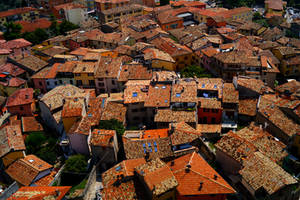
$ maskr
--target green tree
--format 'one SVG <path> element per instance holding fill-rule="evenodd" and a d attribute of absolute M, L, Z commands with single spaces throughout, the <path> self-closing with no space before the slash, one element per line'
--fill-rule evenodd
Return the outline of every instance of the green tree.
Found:
<path fill-rule="evenodd" d="M 112 120 L 107 120 L 101 121 L 98 127 L 99 129 L 112 130 L 116 130 L 117 134 L 119 137 L 123 135 L 125 131 L 125 128 L 123 124 L 119 121 L 115 119 L 110 119 Z"/>
<path fill-rule="evenodd" d="M 63 22 L 59 24 L 59 28 L 60 34 L 63 34 L 64 35 L 69 31 L 79 28 L 79 26 L 72 23 L 68 21 L 64 20 Z"/>
<path fill-rule="evenodd" d="M 65 164 L 64 172 L 77 173 L 85 173 L 87 170 L 87 162 L 84 156 L 77 154 L 79 155 L 74 155 L 69 157 Z"/>
<path fill-rule="evenodd" d="M 6 30 L 3 35 L 6 40 L 11 40 L 16 39 L 21 37 L 21 33 L 22 27 L 20 24 L 16 24 L 12 22 L 8 22 L 10 23 L 5 23 L 4 25 Z"/>
<path fill-rule="evenodd" d="M 43 41 L 48 39 L 49 37 L 48 33 L 43 29 L 37 28 L 34 32 L 35 37 L 37 38 L 38 42 L 39 43 L 43 42 Z"/>
<path fill-rule="evenodd" d="M 211 74 L 208 74 L 205 69 L 200 66 L 195 65 L 191 65 L 191 66 L 186 67 L 182 69 L 181 74 L 182 76 L 186 78 L 195 77 L 195 76 L 199 78 L 202 77 L 210 77 L 208 78 L 212 77 Z"/>
<path fill-rule="evenodd" d="M 253 21 L 259 20 L 263 19 L 263 17 L 259 12 L 255 12 L 253 15 Z"/>

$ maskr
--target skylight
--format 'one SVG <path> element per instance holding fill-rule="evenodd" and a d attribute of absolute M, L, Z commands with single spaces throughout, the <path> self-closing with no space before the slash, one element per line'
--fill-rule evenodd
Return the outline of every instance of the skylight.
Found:
<path fill-rule="evenodd" d="M 139 96 L 138 95 L 137 92 L 133 92 L 132 96 L 135 97 Z"/>
<path fill-rule="evenodd" d="M 176 93 L 176 97 L 180 97 L 182 95 L 180 93 Z"/>

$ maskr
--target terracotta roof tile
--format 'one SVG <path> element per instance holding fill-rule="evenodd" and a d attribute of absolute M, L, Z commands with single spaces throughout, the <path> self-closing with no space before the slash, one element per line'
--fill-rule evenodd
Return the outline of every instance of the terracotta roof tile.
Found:
<path fill-rule="evenodd" d="M 203 98 L 198 98 L 198 103 L 199 101 L 200 108 L 216 109 L 222 109 L 221 105 L 221 101 L 215 100 L 217 99 Z"/>
<path fill-rule="evenodd" d="M 20 8 L 12 9 L 0 12 L 0 17 L 3 18 L 1 17 L 6 17 L 10 16 L 15 15 L 26 13 L 32 11 L 37 11 L 37 9 L 32 7 L 22 7 Z"/>
<path fill-rule="evenodd" d="M 25 89 L 20 89 L 16 91 L 10 96 L 8 97 L 6 106 L 8 106 L 8 107 L 21 105 L 32 104 L 34 102 L 33 93 L 33 89 L 31 88 L 23 88 Z"/>
<path fill-rule="evenodd" d="M 96 68 L 97 68 L 96 63 L 92 62 L 80 62 L 76 64 L 78 65 L 74 68 L 73 73 L 94 73 Z"/>
<path fill-rule="evenodd" d="M 218 49 L 210 47 L 206 47 L 208 48 L 201 49 L 201 52 L 208 57 L 211 57 L 219 53 Z"/>
<path fill-rule="evenodd" d="M 104 110 L 101 116 L 101 120 L 107 120 L 116 119 L 122 123 L 126 121 L 126 113 L 127 109 L 123 104 L 115 102 L 107 102 L 107 103 L 104 108 Z"/>
<path fill-rule="evenodd" d="M 22 200 L 29 199 L 36 200 L 47 199 L 51 199 L 60 200 L 64 198 L 67 193 L 71 188 L 70 186 L 48 186 L 40 187 L 42 186 L 37 186 L 35 187 L 22 187 L 15 193 L 11 195 L 8 199 L 9 200 Z M 56 192 L 58 191 L 59 193 Z"/>
<path fill-rule="evenodd" d="M 45 176 L 42 178 L 36 181 L 35 184 L 37 186 L 49 186 L 53 181 L 57 173 L 57 172 L 53 170 L 49 175 Z"/>
<path fill-rule="evenodd" d="M 262 153 L 267 156 L 272 160 L 275 162 L 282 161 L 288 154 L 284 149 L 286 148 L 286 144 L 285 146 L 282 142 L 276 140 L 271 134 L 261 128 L 257 126 L 256 127 L 253 123 L 249 126 L 244 128 L 236 132 L 235 134 L 241 138 L 252 144 Z"/>
<path fill-rule="evenodd" d="M 115 135 L 116 135 L 116 131 L 114 130 L 104 130 L 94 129 L 91 134 L 91 139 L 90 144 L 94 146 L 101 146 L 112 147 L 114 142 L 113 140 Z"/>
<path fill-rule="evenodd" d="M 150 70 L 146 67 L 141 64 L 136 64 L 132 63 L 134 64 L 127 64 L 122 66 L 121 69 L 121 70 L 118 76 L 118 81 L 125 82 L 129 80 L 150 80 L 152 77 L 152 70 Z"/>
<path fill-rule="evenodd" d="M 144 55 L 144 59 L 147 60 L 151 60 L 152 62 L 156 62 L 154 61 L 152 60 L 160 60 L 164 61 L 171 62 L 175 63 L 174 59 L 168 54 L 155 48 L 148 48 L 143 51 Z"/>
<path fill-rule="evenodd" d="M 26 71 L 21 68 L 11 63 L 8 63 L 4 64 L 0 66 L 0 71 L 3 73 L 4 72 L 8 73 L 13 76 L 15 77 L 20 75 L 24 73 L 26 73 L 24 72 Z"/>
<path fill-rule="evenodd" d="M 183 121 L 187 123 L 192 122 L 196 122 L 196 112 L 194 111 L 174 111 L 170 109 L 158 109 L 154 119 L 155 122 L 179 122 Z"/>
<path fill-rule="evenodd" d="M 40 172 L 44 171 L 53 167 L 53 166 L 33 155 L 29 155 L 24 158 L 25 159 L 20 159 L 11 164 L 6 171 L 7 174 L 21 184 L 26 186 L 30 185 Z"/>
<path fill-rule="evenodd" d="M 145 101 L 144 107 L 169 107 L 170 103 L 171 85 L 162 84 L 158 84 L 152 85 L 152 83 L 149 87 L 148 95 Z"/>
<path fill-rule="evenodd" d="M 197 102 L 197 86 L 195 82 L 193 81 L 190 82 L 186 80 L 183 79 L 172 85 L 171 100 L 171 102 L 188 102 L 192 103 L 193 102 Z"/>
<path fill-rule="evenodd" d="M 177 78 L 178 78 L 177 74 L 173 71 L 154 71 L 153 74 L 153 76 L 151 80 L 153 82 L 171 82 Z"/>
<path fill-rule="evenodd" d="M 142 130 L 134 131 L 128 130 L 124 132 L 123 138 L 122 138 L 124 143 L 128 141 L 140 140 L 151 139 L 163 138 L 168 137 L 169 133 L 169 129 L 152 129 L 150 130 Z"/>
<path fill-rule="evenodd" d="M 150 81 L 150 80 L 148 81 L 129 81 L 126 83 L 126 87 L 124 91 L 124 102 L 125 104 L 132 103 L 145 102 L 145 101 L 147 98 L 147 94 L 149 89 Z"/>
<path fill-rule="evenodd" d="M 221 133 L 221 124 L 197 124 L 197 131 L 201 132 L 202 134 L 209 133 Z"/>
<path fill-rule="evenodd" d="M 5 86 L 12 87 L 21 87 L 19 86 L 24 85 L 26 84 L 26 80 L 16 77 L 13 77 L 9 79 L 5 82 L 0 82 L 0 84 Z"/>
<path fill-rule="evenodd" d="M 259 94 L 262 94 L 266 92 L 273 92 L 273 90 L 267 86 L 265 86 L 264 82 L 261 80 L 249 78 L 238 78 L 237 82 L 238 86 L 239 87 L 243 87 L 251 90 Z"/>
<path fill-rule="evenodd" d="M 149 153 L 150 158 L 166 158 L 171 157 L 173 156 L 173 152 L 171 148 L 171 144 L 169 136 L 164 138 L 147 139 L 139 140 L 131 140 L 124 143 L 124 147 L 126 158 L 129 159 L 141 158 L 145 157 L 147 151 Z"/>
<path fill-rule="evenodd" d="M 257 102 L 259 101 L 256 99 L 242 99 L 244 100 L 239 100 L 239 114 L 243 115 L 252 116 L 256 116 Z"/>
<path fill-rule="evenodd" d="M 46 29 L 50 28 L 51 24 L 51 21 L 45 18 L 39 18 L 41 19 L 37 19 L 33 21 L 20 21 L 14 22 L 21 25 L 22 27 L 21 33 L 22 31 L 22 33 L 29 32 L 34 32 L 37 28 Z"/>
<path fill-rule="evenodd" d="M 167 53 L 173 57 L 173 58 L 177 56 L 182 55 L 190 54 L 193 52 L 187 47 L 174 42 L 172 39 L 163 37 L 159 37 L 154 39 L 150 42 L 153 44 L 159 49 Z"/>
<path fill-rule="evenodd" d="M 261 106 L 261 104 L 260 103 L 258 112 L 262 115 L 278 128 L 282 131 L 288 136 L 291 137 L 299 132 L 300 132 L 300 126 L 287 116 L 276 106 L 275 106 L 272 104 L 268 104 L 265 106 Z"/>
<path fill-rule="evenodd" d="M 189 143 L 190 143 L 199 138 L 203 134 L 197 130 L 193 128 L 184 122 L 179 122 L 181 123 L 177 123 L 173 124 L 174 128 L 174 132 L 171 135 L 171 141 L 173 146 Z"/>
<path fill-rule="evenodd" d="M 223 103 L 238 103 L 239 101 L 239 92 L 237 91 L 232 83 L 224 83 L 223 94 L 223 100 L 222 98 Z"/>
<path fill-rule="evenodd" d="M 290 81 L 284 84 L 280 85 L 275 88 L 276 91 L 280 93 L 284 93 L 286 91 L 289 93 L 287 94 L 291 94 L 295 92 L 299 89 L 300 89 L 300 82 L 296 81 L 297 80 L 294 80 Z"/>
<path fill-rule="evenodd" d="M 1 157 L 12 151 L 25 151 L 26 149 L 22 134 L 20 127 L 21 126 L 15 125 L 9 125 L 0 129 L 0 140 L 2 141 L 0 145 L 0 157 Z"/>
<path fill-rule="evenodd" d="M 241 163 L 243 159 L 250 155 L 252 153 L 256 151 L 257 151 L 257 149 L 254 145 L 238 136 L 234 133 L 230 131 L 218 141 L 215 145 L 215 147 L 219 149 L 221 151 L 227 154 L 238 162 Z"/>
<path fill-rule="evenodd" d="M 281 167 L 259 152 L 256 152 L 243 161 L 243 169 L 239 172 L 244 180 L 252 187 L 254 191 L 256 191 L 261 188 L 264 188 L 266 192 L 270 195 L 274 194 L 274 193 L 288 185 L 296 184 L 297 182 L 291 175 L 284 171 Z"/>
<path fill-rule="evenodd" d="M 209 195 L 226 194 L 232 194 L 236 192 L 209 164 L 198 154 L 194 152 L 183 156 L 167 163 L 170 168 L 175 176 L 176 180 L 178 181 L 178 185 L 176 189 L 180 196 L 185 196 Z M 186 167 L 189 163 L 190 166 L 189 171 L 186 171 Z M 198 188 L 201 187 L 201 189 Z"/>
<path fill-rule="evenodd" d="M 30 55 L 23 58 L 17 59 L 12 58 L 16 63 L 20 64 L 33 71 L 36 72 L 40 70 L 48 65 L 48 63 L 43 60 L 40 59 L 34 56 Z"/>
<path fill-rule="evenodd" d="M 158 158 L 157 158 L 139 166 L 135 168 L 137 172 L 143 179 L 149 191 L 151 191 L 153 196 L 158 196 L 164 193 L 173 189 L 175 189 L 178 184 L 178 183 L 175 177 L 169 167 Z"/>
<path fill-rule="evenodd" d="M 33 117 L 22 117 L 21 122 L 22 120 L 22 131 L 25 132 L 30 132 L 43 131 L 43 127 L 42 126 L 35 118 L 35 117 L 31 116 Z"/>

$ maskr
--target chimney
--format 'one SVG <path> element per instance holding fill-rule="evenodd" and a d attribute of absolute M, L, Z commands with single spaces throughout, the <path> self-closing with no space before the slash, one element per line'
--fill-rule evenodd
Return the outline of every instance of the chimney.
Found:
<path fill-rule="evenodd" d="M 190 171 L 191 165 L 189 164 L 187 164 L 185 170 L 186 173 L 189 173 Z"/>
<path fill-rule="evenodd" d="M 171 162 L 171 166 L 174 166 L 175 162 L 173 159 Z"/>
<path fill-rule="evenodd" d="M 202 191 L 201 190 L 203 186 L 203 182 L 201 181 L 199 186 L 198 191 Z"/>

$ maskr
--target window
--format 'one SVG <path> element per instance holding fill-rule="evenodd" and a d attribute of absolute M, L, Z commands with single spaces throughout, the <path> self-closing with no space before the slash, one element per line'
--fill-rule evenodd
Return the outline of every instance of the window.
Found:
<path fill-rule="evenodd" d="M 75 76 L 80 76 L 80 74 L 76 73 Z"/>
<path fill-rule="evenodd" d="M 211 109 L 203 108 L 203 112 L 209 112 L 210 110 Z"/>
<path fill-rule="evenodd" d="M 216 122 L 216 118 L 212 117 L 211 119 L 211 123 L 215 124 Z"/>
<path fill-rule="evenodd" d="M 115 85 L 115 80 L 110 81 L 112 82 L 112 85 Z"/>
<path fill-rule="evenodd" d="M 89 85 L 91 86 L 95 86 L 95 81 L 93 80 L 89 80 Z"/>
<path fill-rule="evenodd" d="M 138 112 L 138 109 L 132 109 L 132 112 Z"/>
<path fill-rule="evenodd" d="M 93 73 L 88 73 L 88 76 L 93 76 Z"/>
<path fill-rule="evenodd" d="M 73 84 L 73 80 L 68 81 L 71 83 L 69 84 Z"/>
<path fill-rule="evenodd" d="M 47 80 L 47 84 L 49 87 L 50 84 Z"/>
<path fill-rule="evenodd" d="M 62 84 L 63 83 L 62 80 L 59 80 L 59 83 Z"/>
<path fill-rule="evenodd" d="M 103 81 L 103 78 L 98 78 L 98 81 Z"/>
<path fill-rule="evenodd" d="M 77 80 L 76 82 L 77 86 L 82 86 L 82 80 Z"/>
<path fill-rule="evenodd" d="M 264 75 L 267 75 L 267 72 L 264 72 Z"/>
<path fill-rule="evenodd" d="M 42 82 L 40 81 L 39 80 L 39 85 L 42 86 Z"/>
<path fill-rule="evenodd" d="M 100 87 L 104 87 L 104 83 L 98 83 L 99 88 Z"/>
<path fill-rule="evenodd" d="M 58 84 L 56 80 L 54 83 L 57 87 L 57 83 Z"/>
<path fill-rule="evenodd" d="M 21 105 L 20 110 L 24 110 L 23 105 L 22 107 Z"/>
<path fill-rule="evenodd" d="M 172 24 L 170 25 L 172 29 L 176 29 L 178 25 L 179 24 Z"/>
<path fill-rule="evenodd" d="M 140 111 L 142 112 L 146 112 L 146 108 L 141 108 Z"/>

